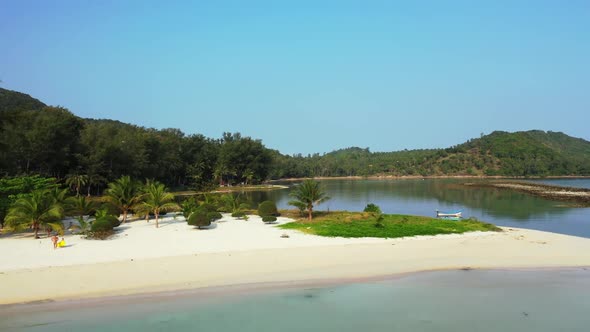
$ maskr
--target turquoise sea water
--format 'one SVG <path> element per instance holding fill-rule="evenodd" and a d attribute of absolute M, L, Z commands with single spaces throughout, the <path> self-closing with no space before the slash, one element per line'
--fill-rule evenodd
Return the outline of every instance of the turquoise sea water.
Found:
<path fill-rule="evenodd" d="M 98 304 L 73 303 L 67 309 L 50 305 L 4 308 L 0 314 L 0 331 L 213 331 L 217 332 L 232 331 L 254 332 L 275 331 L 470 331 L 588 331 L 590 327 L 590 269 L 577 269 L 527 271 L 483 270 L 425 272 L 385 280 L 317 287 L 297 287 L 261 291 L 218 294 L 195 292 L 181 297 L 167 296 L 121 300 Z"/>

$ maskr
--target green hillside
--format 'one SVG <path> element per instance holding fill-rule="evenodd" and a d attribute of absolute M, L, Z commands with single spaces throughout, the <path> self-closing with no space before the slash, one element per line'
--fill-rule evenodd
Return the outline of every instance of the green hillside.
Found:
<path fill-rule="evenodd" d="M 177 188 L 204 188 L 220 183 L 248 183 L 284 178 L 387 175 L 404 176 L 496 175 L 505 176 L 531 176 L 590 175 L 590 142 L 558 132 L 531 131 L 510 133 L 498 131 L 446 149 L 405 150 L 394 152 L 372 152 L 367 148 L 351 147 L 323 154 L 289 156 L 266 148 L 261 141 L 235 134 L 225 133 L 221 139 L 208 138 L 198 134 L 186 135 L 177 129 L 157 130 L 111 120 L 81 119 L 64 108 L 48 106 L 27 94 L 0 89 L 0 176 L 14 176 L 24 174 L 37 174 L 54 177 L 61 180 L 72 174 L 89 175 L 88 191 L 99 192 L 106 182 L 123 175 L 155 179 Z"/>
<path fill-rule="evenodd" d="M 0 112 L 7 111 L 15 111 L 32 110 L 39 109 L 46 106 L 45 104 L 38 100 L 26 94 L 1 88 L 0 89 Z"/>

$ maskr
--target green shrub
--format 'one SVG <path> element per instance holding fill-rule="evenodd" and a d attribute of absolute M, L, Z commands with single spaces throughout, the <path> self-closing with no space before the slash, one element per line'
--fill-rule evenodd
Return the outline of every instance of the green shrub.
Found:
<path fill-rule="evenodd" d="M 264 201 L 259 204 L 258 209 L 258 214 L 261 216 L 280 216 L 280 214 L 277 209 L 275 202 L 271 201 Z"/>
<path fill-rule="evenodd" d="M 209 212 L 207 213 L 207 217 L 208 217 L 210 221 L 215 221 L 221 219 L 223 217 L 220 212 L 216 212 L 216 211 L 214 212 Z"/>
<path fill-rule="evenodd" d="M 381 214 L 382 212 L 379 206 L 376 205 L 372 203 L 368 203 L 364 209 L 364 212 L 372 213 L 376 213 Z"/>
<path fill-rule="evenodd" d="M 208 212 L 217 212 L 217 206 L 211 203 L 202 203 L 200 206 L 200 208 L 202 208 L 206 210 Z"/>
<path fill-rule="evenodd" d="M 244 217 L 245 216 L 245 212 L 241 211 L 236 211 L 231 214 L 232 217 L 237 218 L 239 219 Z"/>
<path fill-rule="evenodd" d="M 113 217 L 115 218 L 110 218 L 108 219 L 113 229 L 114 228 L 120 226 L 121 222 L 117 217 Z"/>
<path fill-rule="evenodd" d="M 181 205 L 184 218 L 188 218 L 191 213 L 198 207 L 198 204 L 194 197 L 191 197 L 183 201 Z"/>
<path fill-rule="evenodd" d="M 191 213 L 187 219 L 187 223 L 192 226 L 196 226 L 199 228 L 211 225 L 211 219 L 207 217 L 208 212 L 203 208 L 197 208 Z"/>
<path fill-rule="evenodd" d="M 112 230 L 113 228 L 111 220 L 107 219 L 98 219 L 93 222 L 91 226 L 91 230 L 92 232 L 96 232 Z"/>
<path fill-rule="evenodd" d="M 90 232 L 88 233 L 88 237 L 102 240 L 107 238 L 114 233 L 113 228 L 113 221 L 108 218 L 104 218 L 102 219 L 98 219 L 93 222 L 91 226 Z"/>
<path fill-rule="evenodd" d="M 273 222 L 277 221 L 277 217 L 273 216 L 263 216 L 262 219 L 262 221 L 267 223 L 272 222 Z"/>

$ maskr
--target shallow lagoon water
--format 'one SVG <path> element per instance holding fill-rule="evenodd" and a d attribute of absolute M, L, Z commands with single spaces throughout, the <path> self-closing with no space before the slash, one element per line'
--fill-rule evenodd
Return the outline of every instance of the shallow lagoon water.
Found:
<path fill-rule="evenodd" d="M 590 238 L 590 208 L 575 207 L 566 202 L 552 201 L 515 191 L 492 188 L 483 188 L 463 186 L 467 182 L 482 181 L 471 179 L 407 179 L 403 180 L 327 180 L 321 181 L 331 199 L 317 207 L 321 210 L 337 210 L 360 211 L 370 202 L 379 205 L 384 213 L 419 215 L 435 217 L 437 210 L 448 212 L 462 211 L 465 218 L 472 217 L 501 226 L 527 228 Z M 290 189 L 265 192 L 247 193 L 253 201 L 258 202 L 267 199 L 275 200 L 279 208 L 290 209 L 294 208 L 288 205 Z M 577 179 L 578 185 L 590 187 L 590 179 Z M 286 183 L 291 187 L 296 184 Z"/>
<path fill-rule="evenodd" d="M 590 269 L 578 268 L 574 269 L 526 271 L 503 270 L 481 270 L 425 272 L 380 280 L 318 287 L 303 286 L 268 290 L 218 294 L 196 292 L 179 298 L 172 296 L 161 296 L 89 305 L 75 305 L 66 310 L 51 311 L 51 305 L 44 305 L 38 313 L 29 306 L 26 312 L 20 312 L 18 307 L 10 308 L 15 312 L 1 314 L 0 331 L 168 331 L 259 331 L 533 331 L 587 331 L 590 324 Z"/>

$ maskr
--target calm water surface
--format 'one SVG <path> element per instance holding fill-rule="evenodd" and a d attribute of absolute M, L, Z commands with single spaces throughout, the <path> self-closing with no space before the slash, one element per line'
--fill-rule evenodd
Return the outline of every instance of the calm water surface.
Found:
<path fill-rule="evenodd" d="M 582 178 L 578 179 L 548 179 L 528 180 L 528 181 L 541 183 L 551 185 L 570 187 L 577 188 L 581 188 L 590 189 L 590 179 L 585 178 Z"/>
<path fill-rule="evenodd" d="M 471 182 L 475 180 L 439 179 L 414 180 L 327 180 L 322 182 L 328 194 L 332 199 L 320 205 L 318 209 L 362 211 L 367 203 L 376 203 L 386 213 L 434 216 L 436 210 L 452 212 L 463 211 L 463 217 L 472 217 L 498 225 L 534 229 L 590 238 L 590 208 L 577 208 L 566 202 L 550 201 L 522 193 L 491 188 L 475 188 L 461 185 L 466 182 Z M 279 208 L 294 208 L 288 205 L 290 189 L 276 191 L 251 193 L 250 197 L 255 201 L 270 199 L 276 201 Z M 578 179 L 578 185 L 590 187 L 590 179 Z"/>
<path fill-rule="evenodd" d="M 0 330 L 5 331 L 211 331 L 219 332 L 230 331 L 254 332 L 277 331 L 413 331 L 506 331 L 588 331 L 590 322 L 590 269 L 569 269 L 548 271 L 477 271 L 453 271 L 421 273 L 388 280 L 315 288 L 295 288 L 229 296 L 214 297 L 195 294 L 181 298 L 167 297 L 124 303 L 112 303 L 88 306 L 78 306 L 65 310 L 54 311 L 46 307 L 40 312 L 30 309 L 26 312 L 0 312 Z"/>

